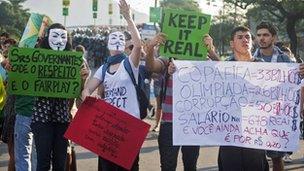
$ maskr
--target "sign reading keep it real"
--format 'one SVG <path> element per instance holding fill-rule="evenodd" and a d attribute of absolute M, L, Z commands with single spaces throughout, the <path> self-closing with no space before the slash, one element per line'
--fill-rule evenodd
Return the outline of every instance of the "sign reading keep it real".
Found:
<path fill-rule="evenodd" d="M 160 55 L 168 57 L 175 57 L 181 60 L 205 60 L 207 52 L 207 48 L 203 45 L 202 41 L 202 37 L 209 32 L 211 16 L 204 14 L 196 12 L 177 10 L 169 9 L 165 9 L 164 12 L 163 23 L 162 28 L 162 32 L 167 35 L 167 40 L 164 46 L 160 46 Z"/>

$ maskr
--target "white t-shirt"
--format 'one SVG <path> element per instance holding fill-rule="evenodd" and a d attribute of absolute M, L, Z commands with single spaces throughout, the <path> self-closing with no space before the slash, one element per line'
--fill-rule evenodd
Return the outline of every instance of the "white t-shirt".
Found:
<path fill-rule="evenodd" d="M 133 116 L 137 118 L 140 118 L 139 107 L 138 100 L 137 99 L 135 87 L 128 73 L 125 68 L 123 62 L 125 61 L 123 60 L 115 73 L 113 74 L 106 72 L 103 84 L 104 86 L 104 96 L 105 96 L 104 100 L 112 105 L 117 107 Z M 133 63 L 129 58 L 125 59 L 125 60 L 129 60 L 137 84 L 138 82 L 138 75 L 139 71 L 138 67 L 136 68 Z M 94 78 L 98 79 L 102 81 L 102 70 L 103 64 L 96 72 L 94 76 Z"/>

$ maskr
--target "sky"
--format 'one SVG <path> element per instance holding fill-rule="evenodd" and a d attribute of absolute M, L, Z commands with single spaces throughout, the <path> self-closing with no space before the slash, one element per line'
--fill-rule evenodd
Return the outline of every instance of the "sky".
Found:
<path fill-rule="evenodd" d="M 25 8 L 29 8 L 30 12 L 34 12 L 48 15 L 55 22 L 59 22 L 63 23 L 62 8 L 62 0 L 28 0 L 23 4 Z M 69 20 L 67 20 L 67 26 L 72 25 L 87 25 L 92 24 L 92 0 L 71 0 L 70 8 L 69 13 Z M 136 11 L 148 14 L 149 12 L 149 7 L 154 6 L 154 0 L 127 0 L 131 7 Z M 199 0 L 200 8 L 207 13 L 214 14 L 214 10 L 210 10 L 210 6 L 206 6 L 206 0 Z M 107 0 L 99 0 L 98 9 L 101 10 L 101 6 L 105 4 Z M 215 3 L 223 0 L 209 0 L 213 3 L 211 6 Z M 111 0 L 117 2 L 120 0 Z"/>

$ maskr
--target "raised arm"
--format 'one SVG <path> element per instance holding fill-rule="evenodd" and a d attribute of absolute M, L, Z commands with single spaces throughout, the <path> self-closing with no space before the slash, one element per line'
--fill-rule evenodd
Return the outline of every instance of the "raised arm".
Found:
<path fill-rule="evenodd" d="M 207 48 L 208 50 L 208 54 L 211 60 L 215 61 L 219 61 L 221 60 L 217 53 L 215 52 L 215 48 L 213 44 L 213 40 L 211 36 L 208 34 L 207 34 L 203 36 L 203 42 Z"/>
<path fill-rule="evenodd" d="M 91 95 L 100 84 L 101 81 L 99 79 L 93 78 L 92 79 L 91 78 L 85 86 L 82 92 L 82 100 L 84 100 L 87 96 L 91 96 Z"/>
<path fill-rule="evenodd" d="M 140 35 L 138 30 L 131 16 L 130 5 L 125 2 L 127 1 L 123 0 L 120 0 L 120 5 L 119 3 L 120 11 L 121 13 L 127 22 L 128 26 L 128 30 L 130 31 L 133 44 L 133 48 L 131 53 L 130 56 L 129 56 L 133 63 L 135 67 L 138 67 L 140 59 L 141 48 L 141 44 Z"/>
<path fill-rule="evenodd" d="M 163 63 L 160 61 L 155 59 L 154 56 L 154 49 L 155 47 L 161 45 L 159 44 L 164 44 L 166 40 L 166 38 L 165 34 L 161 33 L 159 33 L 147 44 L 146 57 L 146 68 L 151 72 L 160 73 L 162 71 L 163 67 Z"/>

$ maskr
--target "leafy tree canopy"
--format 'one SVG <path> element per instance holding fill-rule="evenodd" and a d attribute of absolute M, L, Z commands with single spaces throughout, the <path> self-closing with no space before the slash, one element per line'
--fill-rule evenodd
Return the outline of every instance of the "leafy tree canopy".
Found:
<path fill-rule="evenodd" d="M 28 13 L 28 9 L 23 9 L 22 3 L 26 1 L 27 0 L 9 0 L 7 1 L 1 1 L 0 4 L 0 32 L 7 32 L 13 36 L 13 37 L 20 38 L 26 25 L 28 19 L 30 14 Z"/>
<path fill-rule="evenodd" d="M 281 27 L 284 27 L 289 38 L 290 39 L 291 49 L 294 54 L 297 54 L 298 44 L 297 39 L 297 30 L 301 30 L 297 27 L 302 25 L 304 18 L 304 5 L 303 1 L 278 0 L 225 0 L 225 2 L 232 4 L 238 7 L 243 9 L 247 9 L 253 7 L 247 14 L 250 17 L 254 18 L 259 21 L 265 19 L 271 22 L 275 23 Z"/>
<path fill-rule="evenodd" d="M 199 5 L 197 2 L 198 1 L 190 0 L 164 0 L 161 4 L 162 7 L 167 8 L 178 9 L 189 10 L 194 11 L 201 12 L 201 8 L 200 10 Z"/>

